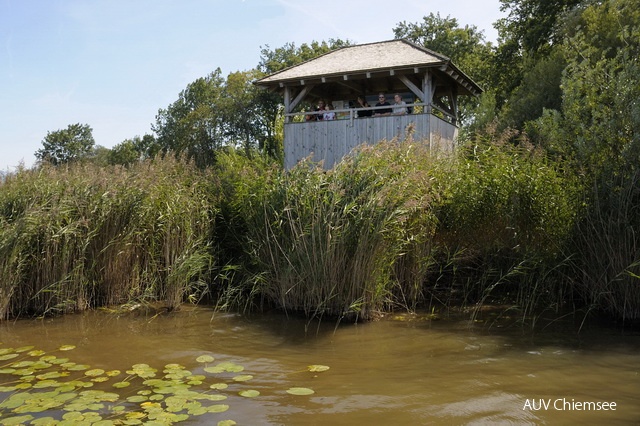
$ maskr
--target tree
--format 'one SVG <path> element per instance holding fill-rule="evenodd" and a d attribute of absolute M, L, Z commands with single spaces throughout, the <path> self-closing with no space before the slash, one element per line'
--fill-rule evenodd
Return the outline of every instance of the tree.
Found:
<path fill-rule="evenodd" d="M 570 12 L 583 2 L 587 4 L 588 0 L 501 0 L 501 12 L 509 11 L 508 16 L 497 21 L 495 25 L 499 33 L 499 44 L 493 57 L 491 77 L 491 85 L 496 91 L 496 103 L 498 108 L 516 97 L 511 95 L 523 82 L 524 75 L 529 68 L 525 67 L 552 54 L 553 47 L 561 43 L 564 36 L 564 29 L 573 26 L 572 20 L 568 19 Z"/>
<path fill-rule="evenodd" d="M 221 70 L 218 68 L 207 76 L 196 80 L 188 85 L 186 89 L 181 92 L 178 99 L 166 109 L 160 109 L 156 117 L 156 123 L 151 127 L 157 136 L 157 143 L 164 153 L 172 153 L 176 155 L 185 155 L 202 168 L 215 162 L 215 152 L 225 144 L 224 127 L 225 129 L 224 112 L 221 107 L 224 95 L 224 80 L 221 76 Z"/>
<path fill-rule="evenodd" d="M 522 130 L 527 122 L 538 119 L 545 109 L 560 111 L 562 102 L 561 78 L 566 65 L 564 57 L 564 50 L 557 46 L 548 57 L 535 60 L 530 58 L 525 61 L 524 71 L 521 84 L 515 88 L 508 102 L 504 104 L 499 116 L 499 129 L 513 128 Z"/>
<path fill-rule="evenodd" d="M 48 132 L 42 143 L 43 147 L 35 153 L 36 158 L 41 162 L 48 162 L 54 165 L 59 165 L 84 158 L 91 154 L 95 144 L 92 134 L 92 129 L 89 125 L 83 124 L 71 124 L 65 129 Z"/>

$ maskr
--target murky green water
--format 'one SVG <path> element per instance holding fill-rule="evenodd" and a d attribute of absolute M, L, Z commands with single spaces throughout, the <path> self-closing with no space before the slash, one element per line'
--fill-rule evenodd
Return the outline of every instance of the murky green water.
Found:
<path fill-rule="evenodd" d="M 227 396 L 228 412 L 190 417 L 184 424 L 215 424 L 221 420 L 232 419 L 239 425 L 387 425 L 516 424 L 640 424 L 640 332 L 589 326 L 579 334 L 550 328 L 532 333 L 517 327 L 470 328 L 465 320 L 431 321 L 407 317 L 354 325 L 318 324 L 279 315 L 246 316 L 213 313 L 208 308 L 198 308 L 152 318 L 141 316 L 116 316 L 97 312 L 52 319 L 0 323 L 0 348 L 32 345 L 47 352 L 53 352 L 62 345 L 76 345 L 64 355 L 93 368 L 127 370 L 134 364 L 145 363 L 162 371 L 163 366 L 177 362 L 196 374 L 203 374 L 203 365 L 195 360 L 200 355 L 212 355 L 217 362 L 228 361 L 243 365 L 244 373 L 254 377 L 245 382 L 234 382 L 230 375 L 205 379 L 204 387 L 221 380 L 230 384 L 227 389 L 214 391 Z M 285 393 L 291 387 L 313 388 L 314 394 L 305 397 Z M 260 396 L 245 399 L 237 393 L 246 389 L 259 390 Z M 330 366 L 329 370 L 318 373 L 308 371 L 307 366 L 315 364 Z M 598 405 L 599 410 L 578 410 L 580 402 Z M 114 390 L 109 382 L 95 384 L 95 388 Z M 615 410 L 603 410 L 602 402 L 615 403 Z M 54 411 L 37 416 L 62 414 Z M 132 390 L 115 390 L 123 394 Z"/>

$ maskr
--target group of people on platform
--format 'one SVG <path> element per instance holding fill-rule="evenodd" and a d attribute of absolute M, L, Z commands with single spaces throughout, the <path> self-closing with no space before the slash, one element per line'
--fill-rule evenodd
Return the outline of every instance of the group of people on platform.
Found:
<path fill-rule="evenodd" d="M 358 96 L 357 103 L 355 107 L 359 109 L 357 112 L 359 118 L 364 117 L 398 115 L 404 115 L 410 112 L 400 94 L 395 94 L 394 99 L 395 103 L 393 105 L 388 102 L 384 93 L 379 93 L 378 100 L 374 107 L 389 107 L 383 108 L 367 109 L 371 107 L 364 96 Z M 306 121 L 317 121 L 336 120 L 336 115 L 331 104 L 325 104 L 324 100 L 320 100 L 316 108 L 305 116 Z"/>

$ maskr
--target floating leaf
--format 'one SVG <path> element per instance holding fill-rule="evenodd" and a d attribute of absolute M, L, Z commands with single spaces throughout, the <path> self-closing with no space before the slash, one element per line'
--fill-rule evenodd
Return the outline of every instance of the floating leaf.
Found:
<path fill-rule="evenodd" d="M 32 361 L 21 361 L 13 363 L 10 365 L 15 368 L 22 368 L 31 366 L 36 362 Z"/>
<path fill-rule="evenodd" d="M 235 421 L 231 420 L 222 420 L 224 421 L 219 421 L 217 424 L 217 426 L 232 426 L 237 424 Z"/>
<path fill-rule="evenodd" d="M 310 395 L 315 393 L 312 389 L 301 387 L 293 387 L 289 389 L 286 392 L 293 395 Z"/>
<path fill-rule="evenodd" d="M 124 388 L 130 386 L 131 383 L 127 381 L 123 381 L 115 383 L 112 386 L 115 388 Z"/>
<path fill-rule="evenodd" d="M 219 394 L 201 394 L 199 398 L 200 399 L 205 399 L 209 401 L 219 401 L 226 400 L 227 398 L 227 396 Z"/>
<path fill-rule="evenodd" d="M 213 389 L 222 390 L 228 388 L 228 384 L 224 383 L 218 383 L 210 385 L 210 388 Z"/>
<path fill-rule="evenodd" d="M 67 369 L 71 371 L 80 371 L 89 369 L 90 367 L 89 365 L 79 364 L 75 364 L 73 365 L 68 367 Z"/>
<path fill-rule="evenodd" d="M 22 415 L 24 416 L 19 416 L 11 417 L 3 419 L 2 423 L 4 426 L 21 425 L 25 424 L 29 421 L 35 418 L 31 415 Z"/>
<path fill-rule="evenodd" d="M 56 378 L 65 377 L 69 375 L 69 373 L 67 372 L 61 372 L 53 371 L 46 373 L 37 375 L 36 378 L 39 380 L 43 380 Z"/>
<path fill-rule="evenodd" d="M 209 363 L 214 361 L 214 357 L 213 357 L 209 355 L 202 355 L 196 358 L 196 360 L 197 362 L 202 363 Z"/>
<path fill-rule="evenodd" d="M 256 390 L 244 390 L 239 392 L 239 395 L 244 397 L 251 398 L 256 397 L 260 395 L 260 392 Z"/>
<path fill-rule="evenodd" d="M 98 383 L 105 382 L 109 380 L 109 377 L 103 376 L 99 377 L 95 377 L 90 380 L 93 382 Z"/>
<path fill-rule="evenodd" d="M 41 356 L 45 354 L 47 352 L 40 350 L 33 350 L 29 352 L 28 351 L 28 355 L 33 356 Z"/>
<path fill-rule="evenodd" d="M 254 377 L 251 375 L 240 375 L 233 377 L 233 380 L 237 382 L 241 382 L 250 380 Z"/>
<path fill-rule="evenodd" d="M 313 372 L 322 372 L 330 369 L 330 367 L 329 366 L 319 365 L 309 365 L 308 367 L 308 371 Z"/>
<path fill-rule="evenodd" d="M 45 355 L 41 357 L 40 356 L 39 361 L 47 362 L 51 362 L 57 358 L 55 355 Z"/>
<path fill-rule="evenodd" d="M 106 372 L 105 371 L 105 375 L 109 377 L 113 377 L 117 376 L 121 374 L 121 371 L 119 370 L 111 370 Z"/>
<path fill-rule="evenodd" d="M 92 370 L 85 371 L 84 375 L 86 376 L 93 377 L 100 376 L 104 374 L 105 372 L 105 370 L 101 369 L 90 369 Z"/>
<path fill-rule="evenodd" d="M 223 362 L 214 366 L 205 368 L 204 371 L 211 373 L 234 372 L 240 372 L 244 370 L 243 366 L 229 362 Z"/>
<path fill-rule="evenodd" d="M 52 417 L 43 417 L 36 419 L 32 420 L 30 424 L 33 425 L 37 426 L 41 425 L 45 426 L 54 425 L 58 423 L 59 422 Z"/>
<path fill-rule="evenodd" d="M 19 356 L 19 354 L 17 353 L 8 353 L 10 354 L 0 355 L 0 360 L 7 360 L 15 358 Z"/>
<path fill-rule="evenodd" d="M 210 413 L 220 413 L 228 410 L 229 409 L 229 405 L 223 404 L 217 404 L 207 407 L 207 411 Z"/>
<path fill-rule="evenodd" d="M 58 348 L 60 349 L 58 350 L 63 351 L 67 351 L 75 349 L 77 347 L 74 345 L 64 345 Z"/>
<path fill-rule="evenodd" d="M 22 352 L 26 352 L 31 350 L 34 349 L 34 346 L 25 346 L 23 347 L 17 348 L 16 347 L 15 352 L 21 353 Z"/>

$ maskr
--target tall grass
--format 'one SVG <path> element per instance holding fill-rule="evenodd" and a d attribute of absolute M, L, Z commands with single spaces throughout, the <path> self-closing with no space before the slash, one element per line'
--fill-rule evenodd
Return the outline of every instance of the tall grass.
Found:
<path fill-rule="evenodd" d="M 597 311 L 605 311 L 622 320 L 640 320 L 640 237 L 639 233 L 640 225 L 640 172 L 636 171 L 627 178 L 622 177 L 594 185 L 590 203 L 577 225 L 574 240 L 574 285 L 582 296 L 589 307 Z"/>
<path fill-rule="evenodd" d="M 479 140 L 460 149 L 457 157 L 452 163 L 451 173 L 445 184 L 443 202 L 439 207 L 438 217 L 440 224 L 436 237 L 445 254 L 456 253 L 448 262 L 454 283 L 461 284 L 463 302 L 489 301 L 514 304 L 525 316 L 542 307 L 558 308 L 566 301 L 567 285 L 562 276 L 567 262 L 566 248 L 577 216 L 579 185 L 576 179 L 561 172 L 557 164 L 550 163 L 541 152 L 525 144 L 514 146 L 496 137 L 490 141 Z"/>
<path fill-rule="evenodd" d="M 289 171 L 260 156 L 251 157 L 232 151 L 218 153 L 218 165 L 203 171 L 170 156 L 125 168 L 88 165 L 24 170 L 8 176 L 0 185 L 0 318 L 71 312 L 101 306 L 157 302 L 171 310 L 186 301 L 196 302 L 206 295 L 223 307 L 270 308 L 313 315 L 367 320 L 392 309 L 415 309 L 433 304 L 474 306 L 476 314 L 481 304 L 498 303 L 527 317 L 537 311 L 573 303 L 576 295 L 590 306 L 624 318 L 639 317 L 638 178 L 610 192 L 606 208 L 593 208 L 581 215 L 581 183 L 532 147 L 509 145 L 498 136 L 489 141 L 477 140 L 446 156 L 409 137 L 360 148 L 328 171 L 305 161 Z"/>
<path fill-rule="evenodd" d="M 115 167 L 104 168 L 92 165 L 78 165 L 67 167 L 46 167 L 34 170 L 24 170 L 7 178 L 0 188 L 0 317 L 5 318 L 23 315 L 39 315 L 77 311 L 93 307 L 137 301 L 163 300 L 171 310 L 189 296 L 196 297 L 206 288 L 205 282 L 211 265 L 215 259 L 208 240 L 214 214 L 207 181 L 196 169 L 179 161 L 168 159 L 140 164 L 130 169 Z"/>
<path fill-rule="evenodd" d="M 329 172 L 305 162 L 286 172 L 272 170 L 266 180 L 261 180 L 261 188 L 237 193 L 236 207 L 246 232 L 243 246 L 246 257 L 244 263 L 253 271 L 245 276 L 246 291 L 284 310 L 301 311 L 310 316 L 326 315 L 371 318 L 381 311 L 396 303 L 400 294 L 406 303 L 415 303 L 419 297 L 424 263 L 417 258 L 428 251 L 428 237 L 436 226 L 429 212 L 429 180 L 425 172 L 433 162 L 418 163 L 420 145 L 405 145 L 402 151 L 392 142 L 379 144 L 376 148 L 364 148 Z M 246 173 L 250 180 L 245 187 L 253 186 L 254 174 Z"/>
<path fill-rule="evenodd" d="M 227 175 L 227 186 L 233 188 L 224 199 L 232 200 L 229 227 L 244 239 L 236 244 L 242 257 L 235 272 L 243 284 L 228 286 L 227 300 L 237 297 L 285 310 L 300 311 L 311 317 L 324 315 L 368 319 L 393 308 L 413 309 L 430 301 L 446 303 L 485 300 L 498 293 L 515 295 L 516 302 L 530 311 L 534 307 L 531 299 L 547 304 L 546 296 L 553 285 L 551 278 L 574 220 L 573 194 L 563 177 L 541 156 L 529 149 L 481 144 L 462 149 L 453 157 L 430 152 L 425 144 L 408 139 L 363 146 L 328 172 L 305 161 L 286 173 L 276 168 L 262 174 L 254 165 L 227 156 L 225 170 L 235 170 Z"/>

